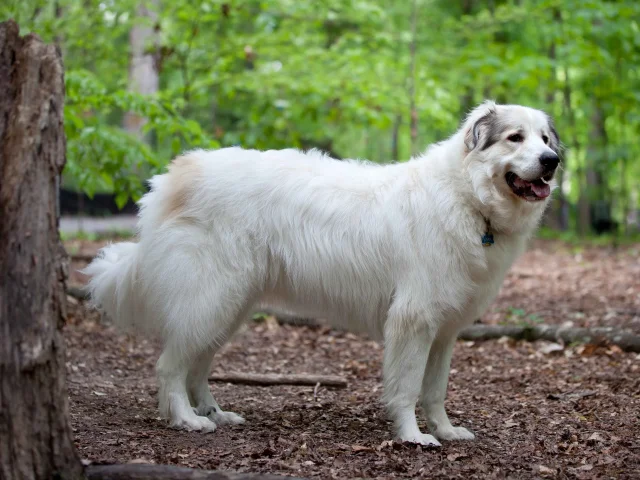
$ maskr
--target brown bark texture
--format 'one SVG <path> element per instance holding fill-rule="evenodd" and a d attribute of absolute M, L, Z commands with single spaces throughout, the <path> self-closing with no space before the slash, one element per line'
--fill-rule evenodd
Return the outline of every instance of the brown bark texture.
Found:
<path fill-rule="evenodd" d="M 64 83 L 61 57 L 56 47 L 44 44 L 36 35 L 19 36 L 19 28 L 14 21 L 0 22 L 0 479 L 22 479 L 83 478 L 82 466 L 76 455 L 68 422 L 67 391 L 65 385 L 65 361 L 61 329 L 65 311 L 65 285 L 64 252 L 58 235 L 57 190 L 60 174 L 65 162 L 65 140 L 63 124 Z"/>

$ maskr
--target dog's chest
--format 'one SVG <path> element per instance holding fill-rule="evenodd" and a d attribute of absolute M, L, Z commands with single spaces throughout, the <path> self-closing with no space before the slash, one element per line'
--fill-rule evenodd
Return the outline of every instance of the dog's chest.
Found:
<path fill-rule="evenodd" d="M 519 239 L 501 238 L 497 237 L 493 245 L 482 247 L 482 254 L 484 258 L 484 264 L 480 267 L 472 269 L 473 291 L 466 309 L 466 317 L 475 319 L 482 315 L 497 295 L 503 283 L 505 277 L 509 269 L 519 254 L 522 248 Z"/>

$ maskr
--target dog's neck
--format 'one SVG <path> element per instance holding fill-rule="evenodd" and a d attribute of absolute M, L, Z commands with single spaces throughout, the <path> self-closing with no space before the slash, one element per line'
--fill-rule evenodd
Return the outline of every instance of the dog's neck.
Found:
<path fill-rule="evenodd" d="M 482 223 L 493 235 L 498 236 L 501 234 L 519 234 L 527 236 L 531 235 L 537 227 L 541 219 L 547 202 L 529 203 L 522 200 L 514 200 L 507 198 L 502 198 L 489 204 L 482 203 L 478 197 L 473 198 L 476 214 L 482 221 Z"/>
<path fill-rule="evenodd" d="M 454 195 L 465 200 L 462 204 L 468 206 L 467 214 L 470 218 L 471 222 L 481 229 L 483 234 L 488 231 L 487 224 L 497 241 L 500 236 L 506 234 L 511 235 L 530 236 L 538 226 L 548 200 L 534 203 L 515 198 L 505 197 L 495 190 L 490 181 L 479 185 L 474 185 L 470 174 L 466 169 L 464 161 L 451 161 L 456 158 L 464 159 L 468 153 L 463 141 L 463 131 L 459 131 L 449 139 L 429 147 L 430 157 L 428 163 L 418 163 L 418 169 L 426 182 L 432 181 L 434 177 L 439 177 L 441 185 L 448 189 L 453 190 Z M 451 154 L 452 149 L 459 149 L 458 153 Z M 416 162 L 421 162 L 419 156 Z M 438 174 L 447 172 L 443 175 Z"/>

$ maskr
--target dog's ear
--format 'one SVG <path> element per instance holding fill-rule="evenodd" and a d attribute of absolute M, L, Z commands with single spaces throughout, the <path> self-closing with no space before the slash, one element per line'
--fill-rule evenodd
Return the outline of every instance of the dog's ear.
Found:
<path fill-rule="evenodd" d="M 560 154 L 561 146 L 561 142 L 553 121 L 549 116 L 548 119 L 549 131 L 550 133 L 549 146 L 552 150 L 558 154 Z"/>
<path fill-rule="evenodd" d="M 465 134 L 465 145 L 469 151 L 476 149 L 478 146 L 483 145 L 490 140 L 492 127 L 496 123 L 497 113 L 495 108 L 490 108 L 489 111 L 482 116 L 471 125 L 467 130 Z"/>

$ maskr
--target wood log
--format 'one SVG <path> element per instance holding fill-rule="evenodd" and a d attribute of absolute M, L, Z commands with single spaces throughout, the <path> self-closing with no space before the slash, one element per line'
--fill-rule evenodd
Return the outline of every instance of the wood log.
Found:
<path fill-rule="evenodd" d="M 57 193 L 65 160 L 65 139 L 63 125 L 64 82 L 60 52 L 54 46 L 46 45 L 35 35 L 19 36 L 19 26 L 13 21 L 0 23 L 0 161 L 0 479 L 22 479 L 83 478 L 83 467 L 76 453 L 68 420 L 68 395 L 65 383 L 65 355 L 61 328 L 64 321 L 66 301 L 64 284 L 66 276 L 65 255 L 58 233 Z"/>
<path fill-rule="evenodd" d="M 97 252 L 94 254 L 84 254 L 80 253 L 70 254 L 69 257 L 71 261 L 73 261 L 89 263 L 96 257 L 97 253 Z"/>
<path fill-rule="evenodd" d="M 346 388 L 348 383 L 346 379 L 342 377 L 330 375 L 285 374 L 258 374 L 234 372 L 230 372 L 225 374 L 213 374 L 209 377 L 209 381 L 214 382 L 232 383 L 239 384 L 264 386 L 283 385 L 315 386 L 319 384 L 326 387 L 342 388 Z"/>
<path fill-rule="evenodd" d="M 556 325 L 521 326 L 515 325 L 490 325 L 476 324 L 462 330 L 459 335 L 459 339 L 470 341 L 480 341 L 508 337 L 518 340 L 525 340 L 529 341 L 544 340 L 555 342 L 593 344 L 602 346 L 615 345 L 628 352 L 640 352 L 640 336 L 614 327 L 598 327 L 588 328 L 572 327 L 568 328 Z"/>

